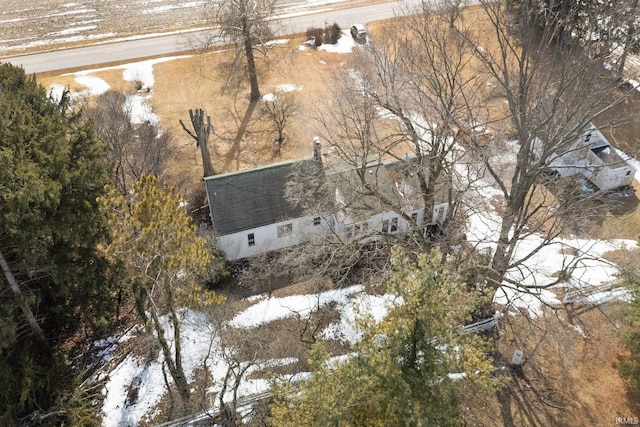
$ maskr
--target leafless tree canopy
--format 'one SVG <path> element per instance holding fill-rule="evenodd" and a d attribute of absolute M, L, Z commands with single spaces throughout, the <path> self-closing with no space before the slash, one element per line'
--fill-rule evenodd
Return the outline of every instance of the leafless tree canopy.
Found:
<path fill-rule="evenodd" d="M 430 219 L 435 206 L 444 194 L 456 199 L 451 178 L 460 155 L 456 148 L 462 135 L 459 129 L 477 121 L 476 116 L 487 117 L 481 93 L 486 79 L 474 70 L 473 52 L 464 39 L 450 29 L 450 23 L 458 13 L 448 9 L 432 9 L 425 5 L 416 15 L 404 17 L 402 26 L 388 26 L 356 55 L 348 70 L 337 76 L 332 82 L 332 100 L 326 113 L 319 109 L 318 121 L 320 125 L 319 133 L 332 144 L 331 150 L 338 153 L 341 159 L 360 171 L 361 177 L 371 158 L 396 159 L 414 158 L 416 166 L 413 172 L 417 175 L 426 215 Z M 385 204 L 391 209 L 402 212 L 388 199 Z"/>
<path fill-rule="evenodd" d="M 267 42 L 271 40 L 273 36 L 271 22 L 275 12 L 276 0 L 224 0 L 208 2 L 207 18 L 217 29 L 204 45 L 211 45 L 214 40 L 222 39 L 235 46 L 235 55 L 232 62 L 228 65 L 227 86 L 235 91 L 243 81 L 248 79 L 251 87 L 250 100 L 257 101 L 260 97 L 256 60 L 260 57 L 266 59 Z"/>
<path fill-rule="evenodd" d="M 333 146 L 328 147 L 356 169 L 364 170 L 371 156 L 400 159 L 408 155 L 417 159 L 421 190 L 427 213 L 434 204 L 436 194 L 449 189 L 454 201 L 466 204 L 465 211 L 474 211 L 481 197 L 468 191 L 479 180 L 500 191 L 500 231 L 495 251 L 485 273 L 492 289 L 509 279 L 507 272 L 522 268 L 524 262 L 562 233 L 565 220 L 580 211 L 582 200 L 575 186 L 568 181 L 559 186 L 550 177 L 550 165 L 564 149 L 576 141 L 587 125 L 626 96 L 619 89 L 614 75 L 604 66 L 605 55 L 601 43 L 564 44 L 558 47 L 554 26 L 539 26 L 539 16 L 526 11 L 515 15 L 504 2 L 481 1 L 482 16 L 491 30 L 478 30 L 460 14 L 455 2 L 438 8 L 423 3 L 415 15 L 403 19 L 402 24 L 386 27 L 355 57 L 349 68 L 331 82 L 332 98 L 325 113 L 318 113 L 319 134 Z M 516 248 L 523 239 L 534 234 L 542 236 L 540 245 L 516 256 Z M 514 157 L 506 161 L 505 154 Z"/>
<path fill-rule="evenodd" d="M 140 124 L 133 123 L 127 95 L 121 91 L 110 90 L 97 97 L 93 105 L 86 108 L 87 115 L 93 122 L 98 138 L 108 146 L 110 155 L 113 162 L 113 183 L 124 195 L 132 185 L 143 175 L 153 175 L 157 177 L 162 177 L 166 161 L 174 154 L 170 143 L 172 134 L 161 130 L 155 125 L 148 122 Z"/>
<path fill-rule="evenodd" d="M 294 93 L 290 92 L 284 92 L 279 94 L 272 100 L 265 100 L 263 104 L 263 111 L 270 122 L 276 135 L 274 139 L 276 153 L 280 154 L 282 146 L 285 141 L 286 137 L 285 131 L 288 126 L 299 109 L 299 104 Z"/>
<path fill-rule="evenodd" d="M 503 117 L 495 116 L 485 124 L 492 128 L 506 131 L 493 133 L 499 141 L 515 139 L 518 145 L 513 173 L 506 175 L 500 173 L 495 158 L 490 155 L 491 151 L 472 129 L 466 134 L 474 147 L 481 153 L 486 170 L 501 191 L 505 201 L 498 244 L 491 266 L 494 285 L 500 285 L 507 271 L 518 266 L 561 232 L 558 212 L 570 206 L 570 202 L 556 207 L 556 202 L 545 186 L 549 166 L 563 146 L 573 143 L 588 124 L 616 102 L 605 99 L 621 99 L 619 94 L 613 95 L 617 85 L 603 66 L 602 58 L 589 55 L 590 45 L 567 45 L 560 49 L 552 42 L 555 37 L 552 26 L 535 32 L 535 14 L 512 15 L 502 3 L 481 1 L 483 10 L 495 31 L 494 48 L 488 48 L 483 42 L 483 35 L 459 32 L 474 51 L 474 56 L 495 88 L 494 94 L 506 104 L 507 110 Z M 532 233 L 541 233 L 545 242 L 527 254 L 516 258 L 515 251 L 518 242 Z"/>

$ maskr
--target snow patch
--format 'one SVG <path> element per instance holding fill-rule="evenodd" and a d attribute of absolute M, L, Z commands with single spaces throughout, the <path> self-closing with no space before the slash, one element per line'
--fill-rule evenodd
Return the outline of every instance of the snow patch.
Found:
<path fill-rule="evenodd" d="M 561 303 L 553 292 L 543 289 L 534 289 L 528 290 L 521 287 L 515 287 L 504 285 L 498 289 L 494 297 L 494 302 L 500 305 L 506 306 L 512 310 L 512 314 L 516 314 L 513 311 L 514 308 L 522 308 L 528 311 L 530 317 L 539 317 L 543 315 L 543 304 L 555 305 Z"/>
<path fill-rule="evenodd" d="M 152 111 L 152 107 L 145 100 L 149 98 L 138 95 L 128 95 L 124 108 L 129 112 L 132 123 L 140 124 L 147 123 L 147 122 L 153 125 L 157 125 L 159 122 L 159 117 Z"/>
<path fill-rule="evenodd" d="M 84 93 L 95 96 L 100 95 L 104 93 L 110 89 L 110 85 L 106 81 L 101 78 L 94 76 L 82 75 L 78 75 L 75 79 L 76 82 L 88 88 Z"/>
<path fill-rule="evenodd" d="M 278 45 L 288 44 L 289 43 L 289 39 L 275 39 L 266 42 L 265 45 L 269 46 Z"/>
<path fill-rule="evenodd" d="M 299 85 L 288 83 L 290 84 L 281 84 L 274 86 L 277 91 L 285 92 L 300 91 L 303 89 L 303 86 L 297 86 Z"/>
<path fill-rule="evenodd" d="M 134 355 L 128 355 L 109 375 L 109 379 L 103 391 L 105 395 L 101 416 L 104 427 L 128 425 L 137 425 L 153 416 L 153 410 L 166 392 L 166 388 L 162 371 L 164 357 L 161 352 L 157 358 L 144 361 Z M 204 313 L 199 313 L 189 310 L 181 310 L 181 322 L 183 365 L 187 379 L 191 382 L 197 369 L 203 367 L 203 363 L 209 353 L 210 347 L 219 348 L 219 341 L 213 332 L 213 328 L 208 322 Z M 173 353 L 173 329 L 167 316 L 163 316 L 161 320 L 165 329 L 165 336 L 169 342 Z M 216 366 L 220 363 L 211 363 L 211 366 Z"/>
<path fill-rule="evenodd" d="M 80 32 L 93 30 L 97 28 L 97 26 L 93 25 L 89 25 L 91 26 L 74 27 L 63 30 L 57 32 L 49 33 L 50 36 L 64 36 L 72 34 L 76 34 Z"/>
<path fill-rule="evenodd" d="M 316 49 L 320 51 L 325 51 L 331 53 L 339 53 L 343 54 L 352 53 L 352 50 L 356 45 L 348 30 L 343 30 L 342 35 L 335 44 L 323 44 Z"/>
<path fill-rule="evenodd" d="M 363 286 L 359 285 L 355 285 L 347 288 L 327 291 L 316 294 L 296 295 L 279 298 L 272 298 L 258 302 L 237 315 L 231 320 L 230 325 L 237 328 L 252 328 L 270 322 L 288 317 L 301 316 L 306 316 L 314 310 L 327 305 L 333 302 L 344 304 L 348 296 L 363 290 Z"/>
<path fill-rule="evenodd" d="M 345 304 L 340 304 L 340 320 L 327 326 L 320 334 L 326 339 L 338 339 L 353 344 L 362 339 L 362 333 L 356 325 L 356 319 L 364 316 L 369 317 L 376 322 L 382 321 L 386 316 L 388 311 L 396 301 L 396 297 L 390 294 L 386 294 L 381 296 L 365 294 L 364 293 L 354 296 L 350 302 Z"/>
<path fill-rule="evenodd" d="M 58 84 L 53 84 L 50 86 L 50 90 L 49 94 L 51 98 L 54 102 L 59 103 L 66 88 L 65 86 Z"/>
<path fill-rule="evenodd" d="M 275 101 L 277 98 L 275 94 L 271 93 L 264 94 L 262 98 L 264 102 L 275 102 Z"/>
<path fill-rule="evenodd" d="M 161 63 L 171 61 L 178 59 L 182 59 L 190 57 L 190 55 L 185 56 L 178 56 L 158 58 L 139 62 L 131 63 L 120 66 L 112 67 L 113 69 L 124 68 L 123 75 L 123 79 L 126 81 L 141 81 L 145 88 L 152 88 L 155 82 L 153 71 L 153 65 Z"/>

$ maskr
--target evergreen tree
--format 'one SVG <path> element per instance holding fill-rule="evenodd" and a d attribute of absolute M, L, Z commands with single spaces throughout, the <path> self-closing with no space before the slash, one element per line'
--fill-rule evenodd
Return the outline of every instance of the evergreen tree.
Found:
<path fill-rule="evenodd" d="M 459 325 L 467 321 L 475 296 L 467 291 L 463 280 L 441 264 L 441 255 L 436 251 L 428 255 L 421 255 L 414 265 L 400 249 L 395 248 L 393 254 L 394 273 L 388 284 L 388 291 L 397 297 L 384 320 L 378 324 L 366 318 L 358 320 L 365 337 L 354 347 L 354 352 L 342 361 L 331 360 L 322 344 L 315 344 L 311 352 L 311 378 L 297 386 L 275 385 L 274 390 L 275 402 L 272 406 L 270 424 L 276 426 L 322 425 L 359 426 L 448 426 L 461 424 L 457 411 L 456 392 L 457 384 L 449 374 L 464 373 L 467 379 L 487 386 L 492 382 L 489 376 L 493 366 L 483 352 L 484 343 L 478 336 L 461 332 Z"/>
<path fill-rule="evenodd" d="M 164 361 L 173 379 L 184 404 L 188 407 L 190 396 L 190 388 L 182 364 L 180 324 L 180 308 L 185 307 L 201 307 L 223 302 L 214 292 L 202 290 L 199 281 L 208 271 L 214 259 L 207 249 L 204 239 L 198 236 L 190 218 L 181 206 L 181 199 L 173 189 L 167 189 L 154 176 L 144 176 L 134 187 L 133 199 L 129 201 L 117 190 L 111 189 L 107 196 L 100 198 L 102 209 L 108 214 L 113 239 L 105 251 L 109 256 L 126 266 L 128 281 L 135 299 L 139 315 L 149 330 L 154 332 L 164 356 Z M 165 336 L 165 327 L 160 316 L 167 313 L 173 337 Z"/>
<path fill-rule="evenodd" d="M 627 314 L 627 318 L 628 324 L 622 338 L 623 343 L 629 352 L 629 357 L 621 363 L 620 370 L 623 377 L 627 379 L 628 383 L 635 392 L 640 392 L 640 269 L 637 265 L 638 254 L 640 256 L 640 249 L 635 249 L 630 254 L 629 261 L 624 262 L 623 274 L 622 274 L 625 285 L 632 291 L 633 299 L 630 304 L 630 309 Z"/>
<path fill-rule="evenodd" d="M 33 420 L 44 419 L 53 424 L 61 423 L 68 412 L 58 406 L 73 389 L 73 377 L 66 359 L 72 347 L 60 345 L 79 331 L 82 325 L 89 332 L 107 324 L 113 309 L 113 290 L 107 260 L 96 251 L 97 243 L 106 237 L 106 220 L 99 211 L 96 198 L 101 194 L 108 179 L 108 167 L 104 148 L 95 138 L 91 127 L 78 116 L 68 112 L 68 95 L 63 96 L 60 102 L 54 102 L 33 77 L 27 77 L 22 69 L 4 63 L 0 68 L 0 259 L 2 266 L 0 308 L 0 425 L 10 425 L 23 416 L 30 415 Z M 53 407 L 57 416 L 46 415 Z"/>

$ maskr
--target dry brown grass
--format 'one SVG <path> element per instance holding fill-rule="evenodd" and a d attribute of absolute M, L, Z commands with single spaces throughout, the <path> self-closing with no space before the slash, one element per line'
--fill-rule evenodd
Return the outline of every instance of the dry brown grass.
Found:
<path fill-rule="evenodd" d="M 512 378 L 506 390 L 493 396 L 483 396 L 479 400 L 484 402 L 484 406 L 466 407 L 468 420 L 473 420 L 473 426 L 493 426 L 497 425 L 514 426 L 613 426 L 617 416 L 636 416 L 640 410 L 636 397 L 628 395 L 625 385 L 618 373 L 617 367 L 623 352 L 619 344 L 620 325 L 623 320 L 625 303 L 607 305 L 601 308 L 581 308 L 581 313 L 561 310 L 555 314 L 550 313 L 544 318 L 530 320 L 523 316 L 507 318 L 498 343 L 497 354 L 498 364 L 509 366 L 515 348 L 524 352 L 523 375 L 519 376 L 508 370 L 508 375 Z"/>
<path fill-rule="evenodd" d="M 154 68 L 155 83 L 153 89 L 152 105 L 154 111 L 159 117 L 162 128 L 172 134 L 177 151 L 174 159 L 170 161 L 168 176 L 169 181 L 179 186 L 183 192 L 190 193 L 189 189 L 200 185 L 202 174 L 202 160 L 193 140 L 180 128 L 179 119 L 189 124 L 188 109 L 203 108 L 212 118 L 215 133 L 211 135 L 210 148 L 216 172 L 233 171 L 284 160 L 310 156 L 312 152 L 312 140 L 315 126 L 313 113 L 324 101 L 328 86 L 336 69 L 349 59 L 349 55 L 319 51 L 311 48 L 299 51 L 303 38 L 292 38 L 287 45 L 278 45 L 269 52 L 270 67 L 261 66 L 260 75 L 261 90 L 263 94 L 273 92 L 276 85 L 293 84 L 302 89 L 294 93 L 300 102 L 300 108 L 286 132 L 288 136 L 280 155 L 276 155 L 272 139 L 274 135 L 267 120 L 256 120 L 260 115 L 260 101 L 252 116 L 253 121 L 244 137 L 236 143 L 234 139 L 239 124 L 249 105 L 244 95 L 249 93 L 248 88 L 241 88 L 237 97 L 222 91 L 224 75 L 217 71 L 231 53 L 222 51 L 156 64 Z M 122 69 L 117 68 L 94 72 L 90 74 L 102 78 L 113 88 L 132 92 L 133 83 L 122 80 Z M 79 92 L 85 88 L 76 82 L 73 74 L 47 74 L 39 77 L 39 81 L 47 88 L 54 83 L 68 86 L 72 91 Z"/>

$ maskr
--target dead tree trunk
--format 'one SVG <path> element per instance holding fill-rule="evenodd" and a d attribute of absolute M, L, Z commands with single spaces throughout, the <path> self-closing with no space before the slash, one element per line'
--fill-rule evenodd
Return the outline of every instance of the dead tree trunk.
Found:
<path fill-rule="evenodd" d="M 9 284 L 10 288 L 16 299 L 27 322 L 38 342 L 43 348 L 48 350 L 49 346 L 46 340 L 45 336 L 32 311 L 25 299 L 15 277 L 1 251 L 0 253 L 0 265 Z"/>
<path fill-rule="evenodd" d="M 217 175 L 212 165 L 211 159 L 208 148 L 208 141 L 211 129 L 212 128 L 210 116 L 206 116 L 207 120 L 206 125 L 204 119 L 205 115 L 203 109 L 191 110 L 190 108 L 189 112 L 190 118 L 194 131 L 189 130 L 181 119 L 179 121 L 182 127 L 196 142 L 196 144 L 200 149 L 203 161 L 204 175 L 205 177 L 215 175 Z"/>

